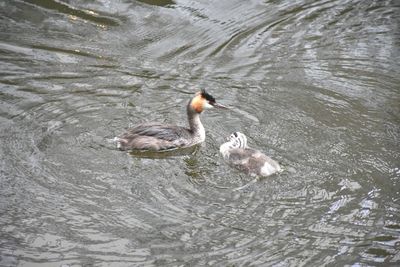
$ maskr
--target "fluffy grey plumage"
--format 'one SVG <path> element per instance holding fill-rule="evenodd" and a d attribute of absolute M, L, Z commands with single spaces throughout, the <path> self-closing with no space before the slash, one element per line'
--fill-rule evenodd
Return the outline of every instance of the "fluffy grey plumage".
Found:
<path fill-rule="evenodd" d="M 229 141 L 225 143 L 220 146 L 220 151 L 226 161 L 231 165 L 247 174 L 254 176 L 268 176 L 274 173 L 281 171 L 281 167 L 278 163 L 261 152 L 257 150 L 247 147 L 247 139 L 245 135 L 239 132 L 236 132 L 230 135 Z"/>

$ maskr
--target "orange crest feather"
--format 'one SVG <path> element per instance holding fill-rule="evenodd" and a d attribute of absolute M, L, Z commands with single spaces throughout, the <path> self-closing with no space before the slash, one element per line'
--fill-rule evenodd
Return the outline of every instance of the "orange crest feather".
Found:
<path fill-rule="evenodd" d="M 204 108 L 203 109 L 204 105 L 204 101 L 206 101 L 200 94 L 196 96 L 192 99 L 191 105 L 196 112 L 200 113 L 202 112 Z"/>

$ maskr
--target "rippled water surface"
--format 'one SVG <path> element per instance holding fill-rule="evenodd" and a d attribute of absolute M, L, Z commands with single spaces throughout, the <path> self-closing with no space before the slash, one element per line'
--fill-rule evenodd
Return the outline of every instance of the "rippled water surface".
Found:
<path fill-rule="evenodd" d="M 18 0 L 0 2 L 0 266 L 344 266 L 400 265 L 400 29 L 400 6 L 398 1 L 291 1 L 257 0 L 189 1 L 185 0 L 95 1 Z M 118 151 L 109 140 L 136 123 L 150 120 L 186 125 L 185 106 L 191 94 L 204 87 L 222 103 L 231 107 L 229 111 L 209 110 L 201 117 L 207 132 L 206 143 L 190 153 L 162 156 L 140 156 Z M 286 168 L 284 173 L 247 184 L 253 179 L 227 166 L 218 153 L 219 146 L 232 131 L 241 131 L 249 137 L 249 144 L 276 159 Z"/>

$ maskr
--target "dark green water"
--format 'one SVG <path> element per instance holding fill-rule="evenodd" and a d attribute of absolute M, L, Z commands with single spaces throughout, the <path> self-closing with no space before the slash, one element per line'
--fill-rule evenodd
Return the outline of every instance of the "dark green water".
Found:
<path fill-rule="evenodd" d="M 0 266 L 390 266 L 400 265 L 400 13 L 398 1 L 251 1 L 229 0 L 218 1 L 154 0 L 132 1 L 59 1 L 0 1 Z M 185 106 L 191 94 L 204 87 L 222 103 L 231 107 L 231 111 L 207 111 L 202 118 L 207 134 L 206 143 L 193 154 L 168 157 L 139 157 L 118 151 L 109 140 L 131 126 L 144 121 L 157 121 L 186 125 Z M 258 181 L 242 190 L 234 190 L 253 179 L 225 165 L 217 150 L 232 131 L 241 131 L 248 136 L 250 145 L 261 150 L 284 165 L 285 173 Z"/>

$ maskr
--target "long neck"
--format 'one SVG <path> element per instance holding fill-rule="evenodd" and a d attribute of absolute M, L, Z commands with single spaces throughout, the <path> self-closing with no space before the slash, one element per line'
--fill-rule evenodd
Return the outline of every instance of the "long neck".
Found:
<path fill-rule="evenodd" d="M 189 124 L 190 131 L 194 137 L 198 138 L 202 141 L 206 140 L 205 139 L 205 130 L 200 120 L 200 114 L 196 112 L 188 106 L 187 108 L 187 112 Z"/>

